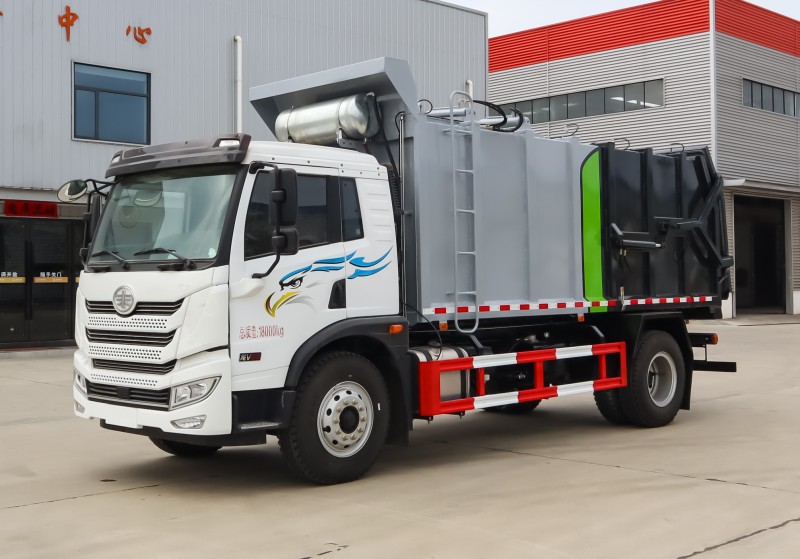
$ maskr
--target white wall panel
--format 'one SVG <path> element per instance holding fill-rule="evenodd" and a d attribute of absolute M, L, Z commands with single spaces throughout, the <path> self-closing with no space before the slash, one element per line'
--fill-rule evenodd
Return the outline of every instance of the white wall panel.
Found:
<path fill-rule="evenodd" d="M 564 120 L 533 126 L 538 132 L 550 137 L 563 135 L 578 126 L 577 136 L 583 141 L 591 142 L 625 138 L 631 141 L 631 147 L 668 147 L 677 141 L 686 145 L 709 145 L 711 141 L 710 109 L 709 38 L 706 33 L 628 47 L 492 73 L 489 77 L 489 98 L 497 104 L 663 78 L 665 86 L 665 107 L 636 111 Z"/>
<path fill-rule="evenodd" d="M 717 32 L 717 130 L 718 136 L 717 165 L 725 177 L 733 179 L 744 178 L 751 181 L 790 186 L 800 186 L 800 118 L 742 106 L 742 78 L 800 93 L 800 82 L 797 75 L 800 70 L 800 60 L 792 56 L 726 35 Z"/>
<path fill-rule="evenodd" d="M 66 2 L 54 0 L 26 0 L 4 3 L 0 26 L 0 187 L 56 188 L 69 177 L 102 177 L 112 155 L 124 145 L 72 140 L 72 63 L 79 62 L 151 73 L 151 143 L 161 143 L 233 132 L 233 87 L 234 35 L 243 36 L 244 78 L 244 130 L 258 139 L 269 139 L 269 132 L 247 101 L 248 87 L 333 67 L 384 56 L 410 60 L 420 96 L 445 105 L 452 89 L 463 89 L 466 78 L 474 81 L 476 97 L 486 98 L 487 50 L 485 14 L 425 0 L 75 0 L 68 2 L 79 19 L 72 28 L 70 43 L 56 21 Z M 128 25 L 152 28 L 145 46 L 124 34 Z"/>

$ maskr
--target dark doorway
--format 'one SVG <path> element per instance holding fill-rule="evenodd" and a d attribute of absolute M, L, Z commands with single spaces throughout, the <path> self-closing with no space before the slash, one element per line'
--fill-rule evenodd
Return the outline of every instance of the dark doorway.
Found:
<path fill-rule="evenodd" d="M 0 347 L 24 347 L 70 343 L 74 337 L 74 314 L 75 296 L 80 268 L 80 260 L 77 254 L 81 244 L 82 222 L 51 219 L 0 219 L 0 318 Z"/>
<path fill-rule="evenodd" d="M 736 295 L 736 303 L 737 311 L 750 312 L 785 313 L 785 230 L 784 201 L 772 199 L 743 196 L 734 196 Z"/>

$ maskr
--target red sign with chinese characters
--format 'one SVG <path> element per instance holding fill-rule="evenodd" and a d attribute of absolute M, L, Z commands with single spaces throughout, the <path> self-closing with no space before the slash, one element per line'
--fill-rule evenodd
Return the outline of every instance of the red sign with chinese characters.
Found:
<path fill-rule="evenodd" d="M 21 200 L 5 200 L 4 205 L 5 216 L 22 217 L 33 217 L 58 218 L 58 203 L 50 202 L 27 201 Z"/>

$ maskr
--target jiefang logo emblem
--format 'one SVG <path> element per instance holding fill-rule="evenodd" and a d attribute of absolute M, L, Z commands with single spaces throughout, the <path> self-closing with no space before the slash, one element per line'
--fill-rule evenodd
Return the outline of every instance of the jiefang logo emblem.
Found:
<path fill-rule="evenodd" d="M 280 290 L 270 294 L 265 301 L 265 311 L 274 318 L 279 308 L 289 303 L 301 303 L 313 307 L 312 298 L 302 293 L 301 288 L 309 289 L 322 284 L 329 285 L 331 283 L 320 281 L 313 281 L 304 285 L 304 281 L 309 274 L 316 272 L 325 272 L 340 271 L 349 263 L 354 269 L 347 278 L 349 280 L 371 276 L 386 268 L 392 261 L 386 259 L 391 251 L 391 249 L 375 260 L 368 261 L 362 256 L 357 256 L 355 251 L 343 257 L 317 260 L 311 264 L 288 273 L 279 280 Z"/>
<path fill-rule="evenodd" d="M 120 286 L 114 293 L 112 302 L 115 309 L 120 315 L 128 315 L 134 310 L 136 302 L 132 289 L 127 286 Z"/>

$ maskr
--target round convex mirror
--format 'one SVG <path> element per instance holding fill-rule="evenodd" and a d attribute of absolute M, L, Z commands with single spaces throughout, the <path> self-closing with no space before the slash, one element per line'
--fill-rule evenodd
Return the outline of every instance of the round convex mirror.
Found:
<path fill-rule="evenodd" d="M 71 202 L 79 199 L 86 193 L 88 185 L 84 180 L 72 180 L 62 185 L 57 194 L 58 199 L 63 202 Z"/>

